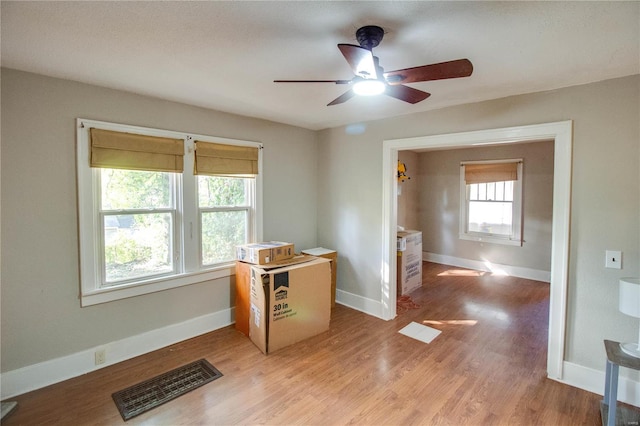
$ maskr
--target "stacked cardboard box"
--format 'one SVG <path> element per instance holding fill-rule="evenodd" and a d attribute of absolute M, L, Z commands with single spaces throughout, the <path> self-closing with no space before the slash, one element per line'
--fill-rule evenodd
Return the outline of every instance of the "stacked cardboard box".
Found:
<path fill-rule="evenodd" d="M 294 257 L 294 245 L 287 242 L 270 241 L 236 246 L 235 286 L 236 291 L 235 299 L 236 303 L 235 316 L 236 320 L 235 325 L 236 329 L 247 336 L 249 336 L 249 308 L 250 304 L 249 295 L 249 289 L 251 273 L 250 264 L 274 264 Z"/>
<path fill-rule="evenodd" d="M 331 308 L 335 307 L 336 292 L 337 280 L 337 263 L 338 255 L 336 251 L 320 247 L 317 248 L 302 250 L 302 253 L 318 257 L 326 258 L 330 260 L 331 262 Z"/>
<path fill-rule="evenodd" d="M 257 266 L 266 270 L 278 268 L 289 265 L 306 262 L 312 258 L 308 256 L 296 256 L 289 259 L 281 260 L 262 265 L 256 265 L 242 261 L 237 260 L 235 266 L 235 328 L 242 333 L 249 337 L 250 298 L 250 288 L 252 267 Z"/>
<path fill-rule="evenodd" d="M 270 241 L 269 242 L 265 242 L 242 245 L 236 247 L 237 256 L 237 260 L 254 264 L 268 264 L 282 260 L 291 259 L 294 255 L 294 245 L 286 242 Z"/>
<path fill-rule="evenodd" d="M 327 259 L 306 255 L 294 256 L 292 243 L 270 242 L 238 247 L 236 266 L 236 329 L 249 337 L 264 354 L 268 353 L 328 330 L 331 311 L 331 262 Z"/>
<path fill-rule="evenodd" d="M 405 231 L 398 231 L 397 236 L 397 295 L 403 295 L 407 294 L 422 286 L 422 235 L 421 231 L 407 230 Z"/>

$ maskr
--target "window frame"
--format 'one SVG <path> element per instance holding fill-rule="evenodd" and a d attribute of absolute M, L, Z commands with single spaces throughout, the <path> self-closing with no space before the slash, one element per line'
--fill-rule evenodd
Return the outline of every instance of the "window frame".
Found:
<path fill-rule="evenodd" d="M 460 198 L 459 239 L 464 240 L 480 242 L 484 242 L 514 246 L 522 246 L 523 242 L 522 234 L 523 220 L 523 212 L 522 208 L 523 196 L 523 159 L 517 159 L 484 160 L 474 161 L 464 161 L 460 163 Z M 495 164 L 498 163 L 517 163 L 517 180 L 513 181 L 512 220 L 512 229 L 510 235 L 502 235 L 473 231 L 469 231 L 468 226 L 469 204 L 469 185 L 466 184 L 465 177 L 465 165 L 470 164 Z"/>
<path fill-rule="evenodd" d="M 200 224 L 197 194 L 197 176 L 193 174 L 194 166 L 194 140 L 258 148 L 258 170 L 262 170 L 262 144 L 258 142 L 230 139 L 198 134 L 143 127 L 78 118 L 77 123 L 77 162 L 78 224 L 80 279 L 80 300 L 83 307 L 227 277 L 233 275 L 235 262 L 231 261 L 213 266 L 201 266 Z M 97 186 L 99 169 L 90 167 L 89 161 L 91 149 L 89 131 L 91 127 L 109 130 L 152 136 L 176 138 L 185 140 L 184 172 L 177 174 L 175 181 L 176 220 L 174 234 L 177 258 L 176 263 L 177 272 L 173 274 L 128 281 L 107 287 L 103 286 L 103 275 L 101 264 L 103 232 L 100 211 L 100 190 Z M 262 239 L 262 173 L 260 172 L 250 181 L 249 218 L 248 238 L 251 243 Z"/>

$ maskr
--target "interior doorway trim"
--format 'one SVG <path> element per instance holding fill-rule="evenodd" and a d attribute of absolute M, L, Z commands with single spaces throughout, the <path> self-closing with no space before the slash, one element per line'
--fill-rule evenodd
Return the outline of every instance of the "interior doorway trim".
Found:
<path fill-rule="evenodd" d="M 559 122 L 419 137 L 388 140 L 383 141 L 383 225 L 382 284 L 381 301 L 383 318 L 389 320 L 396 317 L 396 237 L 397 215 L 397 163 L 399 150 L 426 149 L 447 149 L 475 147 L 481 145 L 508 143 L 521 143 L 548 140 L 554 140 L 553 216 L 552 231 L 551 268 L 547 370 L 548 378 L 562 381 L 566 319 L 570 218 L 571 174 L 572 162 L 572 120 Z"/>

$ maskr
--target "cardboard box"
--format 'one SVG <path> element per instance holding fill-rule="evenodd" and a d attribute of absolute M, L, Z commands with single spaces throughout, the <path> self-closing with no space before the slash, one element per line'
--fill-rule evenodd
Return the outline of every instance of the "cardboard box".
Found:
<path fill-rule="evenodd" d="M 328 330 L 331 312 L 330 295 L 331 272 L 329 259 L 308 256 L 311 260 L 301 263 L 275 268 L 251 267 L 249 337 L 262 352 L 267 354 Z"/>
<path fill-rule="evenodd" d="M 250 297 L 251 268 L 255 265 L 240 261 L 236 261 L 235 266 L 235 329 L 248 337 L 249 333 Z M 262 269 L 278 268 L 284 266 L 307 262 L 315 259 L 310 256 L 299 256 L 289 259 L 278 261 L 265 265 L 261 265 Z"/>
<path fill-rule="evenodd" d="M 398 232 L 398 241 L 403 240 L 404 251 L 397 251 L 397 295 L 405 295 L 422 286 L 422 234 L 420 231 L 408 230 Z"/>
<path fill-rule="evenodd" d="M 278 261 L 292 258 L 294 255 L 294 244 L 285 242 L 270 241 L 268 242 L 255 243 L 238 246 L 236 248 L 236 258 L 241 261 L 254 264 L 267 264 Z"/>
<path fill-rule="evenodd" d="M 236 261 L 235 268 L 235 328 L 244 335 L 249 336 L 249 320 L 250 294 L 251 264 L 239 261 Z"/>
<path fill-rule="evenodd" d="M 311 249 L 303 250 L 302 249 L 301 253 L 319 257 L 328 258 L 331 262 L 331 308 L 335 307 L 336 290 L 337 280 L 337 251 L 319 247 Z"/>

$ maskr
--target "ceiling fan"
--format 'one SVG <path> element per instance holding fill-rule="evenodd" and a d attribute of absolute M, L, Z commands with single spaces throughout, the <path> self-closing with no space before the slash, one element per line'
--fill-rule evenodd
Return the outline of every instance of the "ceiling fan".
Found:
<path fill-rule="evenodd" d="M 372 25 L 359 28 L 356 32 L 356 38 L 360 46 L 349 44 L 338 44 L 339 49 L 356 75 L 351 80 L 273 80 L 277 83 L 330 83 L 351 85 L 351 89 L 328 104 L 329 106 L 343 103 L 357 95 L 374 95 L 383 93 L 387 95 L 412 104 L 417 103 L 429 97 L 429 93 L 404 85 L 406 83 L 410 83 L 471 76 L 473 69 L 473 64 L 467 59 L 462 59 L 386 72 L 379 64 L 378 57 L 373 56 L 372 49 L 378 46 L 384 35 L 384 31 L 381 27 Z"/>

